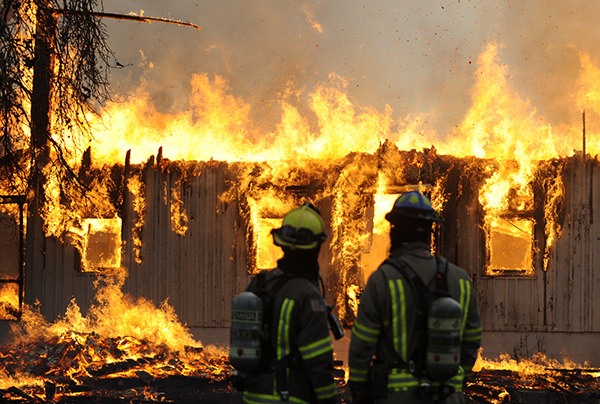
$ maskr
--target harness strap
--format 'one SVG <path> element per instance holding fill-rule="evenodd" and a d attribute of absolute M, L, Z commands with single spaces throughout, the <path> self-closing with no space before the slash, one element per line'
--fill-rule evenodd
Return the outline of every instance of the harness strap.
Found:
<path fill-rule="evenodd" d="M 383 262 L 396 269 L 405 280 L 409 283 L 414 295 L 420 297 L 417 301 L 419 315 L 416 322 L 422 322 L 418 326 L 422 328 L 428 325 L 422 321 L 426 321 L 424 314 L 426 307 L 426 300 L 431 296 L 431 290 L 422 280 L 408 262 L 397 256 L 394 260 L 389 258 Z M 392 368 L 403 369 L 407 369 L 412 373 L 419 371 L 423 369 L 416 369 L 416 363 L 410 358 L 414 357 L 415 351 L 408 354 L 405 361 L 394 347 L 391 333 L 386 326 L 383 330 L 383 346 L 393 359 Z M 446 258 L 439 256 L 435 256 L 436 260 L 436 273 L 434 276 L 435 286 L 436 290 L 443 290 L 448 291 L 447 278 L 448 262 Z M 386 290 L 386 311 L 389 305 L 387 300 L 391 293 L 389 289 L 388 279 L 384 271 L 380 271 L 384 279 L 384 283 Z M 425 349 L 422 345 L 420 349 Z"/>

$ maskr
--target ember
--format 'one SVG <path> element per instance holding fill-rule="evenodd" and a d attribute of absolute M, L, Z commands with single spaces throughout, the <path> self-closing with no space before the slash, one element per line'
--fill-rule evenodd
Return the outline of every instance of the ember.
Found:
<path fill-rule="evenodd" d="M 465 390 L 465 397 L 467 402 L 478 403 L 496 403 L 509 402 L 532 403 L 584 403 L 597 402 L 600 398 L 600 382 L 594 373 L 600 369 L 548 369 L 544 372 L 530 375 L 524 378 L 519 372 L 508 370 L 484 370 L 474 373 L 467 383 Z"/>
<path fill-rule="evenodd" d="M 109 338 L 93 333 L 86 334 L 72 331 L 64 335 L 41 342 L 24 343 L 0 347 L 0 356 L 2 360 L 0 390 L 4 401 L 25 399 L 38 401 L 69 402 L 89 402 L 90 397 L 100 397 L 104 400 L 132 400 L 182 402 L 193 402 L 204 394 L 217 394 L 221 390 L 229 392 L 227 381 L 229 370 L 225 351 L 211 346 L 202 348 L 189 347 L 183 352 L 174 352 L 167 347 L 130 337 Z"/>
<path fill-rule="evenodd" d="M 81 113 L 73 104 L 72 116 L 56 114 L 70 105 L 48 86 L 41 95 L 32 80 L 40 58 L 31 52 L 15 65 L 24 79 L 17 94 L 20 117 L 5 109 L 0 161 L 0 177 L 0 317 L 12 330 L 12 342 L 0 348 L 0 398 L 8 402 L 240 402 L 240 394 L 231 390 L 226 349 L 197 342 L 190 332 L 229 327 L 230 300 L 258 270 L 274 267 L 280 251 L 271 249 L 270 230 L 280 224 L 282 212 L 308 199 L 323 208 L 330 237 L 322 258 L 327 298 L 347 326 L 352 323 L 366 278 L 387 253 L 387 223 L 382 218 L 399 191 L 415 188 L 428 193 L 447 221 L 438 237 L 436 251 L 466 268 L 475 281 L 488 345 L 500 340 L 498 349 L 515 350 L 536 337 L 535 350 L 554 353 L 569 349 L 598 360 L 598 353 L 584 350 L 596 337 L 598 310 L 594 310 L 598 211 L 598 133 L 581 132 L 578 114 L 584 109 L 597 124 L 600 68 L 591 51 L 574 41 L 568 45 L 571 69 L 554 69 L 577 83 L 566 87 L 541 78 L 544 87 L 552 88 L 551 100 L 569 112 L 556 121 L 537 110 L 505 60 L 502 41 L 481 42 L 481 49 L 469 49 L 468 65 L 478 51 L 469 100 L 455 101 L 456 89 L 435 80 L 427 85 L 446 96 L 438 110 L 397 117 L 381 93 L 381 111 L 352 97 L 354 87 L 375 95 L 378 91 L 328 69 L 315 85 L 302 82 L 301 63 L 294 78 L 275 57 L 284 87 L 269 79 L 260 56 L 261 81 L 275 88 L 276 98 L 266 100 L 254 80 L 247 80 L 253 96 L 239 94 L 240 80 L 232 66 L 250 65 L 216 58 L 217 54 L 237 55 L 228 43 L 213 36 L 199 55 L 225 70 L 212 74 L 195 65 L 187 94 L 176 94 L 181 108 L 169 109 L 154 99 L 147 85 L 129 89 L 89 117 L 90 137 L 73 124 Z M 587 402 L 600 399 L 599 370 L 588 365 L 562 364 L 535 355 L 531 360 L 480 361 L 464 392 L 470 402 Z M 36 41 L 35 26 L 43 27 L 46 7 L 40 7 L 40 22 L 31 7 L 43 2 L 3 2 L 3 29 L 9 27 L 16 10 L 23 5 L 23 28 L 12 32 L 26 44 Z M 445 122 L 450 131 L 439 133 L 429 123 L 460 105 L 467 107 L 460 120 Z M 331 26 L 319 24 L 319 10 L 304 9 L 306 20 L 321 39 L 330 38 Z M 41 142 L 63 145 L 48 155 L 55 164 L 37 160 L 41 124 L 48 127 Z M 285 29 L 320 51 L 327 41 L 313 41 L 312 32 Z M 32 94 L 49 109 L 40 123 L 30 111 Z M 341 398 L 349 402 L 342 362 L 337 363 L 336 374 Z M 255 119 L 258 98 L 270 119 Z M 560 48 L 548 41 L 543 46 L 558 56 Z M 59 61 L 48 73 L 70 70 Z M 68 176 L 55 168 L 68 164 Z M 313 59 L 297 52 L 311 67 Z M 77 49 L 63 46 L 67 53 L 75 55 Z M 82 315 L 74 297 L 88 312 Z M 38 301 L 44 310 L 32 309 Z M 569 18 L 580 26 L 583 19 Z"/>
<path fill-rule="evenodd" d="M 42 342 L 0 346 L 1 369 L 0 396 L 3 402 L 24 402 L 86 403 L 91 401 L 102 403 L 139 402 L 202 403 L 241 403 L 241 394 L 233 389 L 229 382 L 231 368 L 227 362 L 226 350 L 213 347 L 189 348 L 182 352 L 173 352 L 166 347 L 133 338 L 106 338 L 94 333 L 87 334 L 73 332 Z M 479 360 L 480 369 L 471 376 L 466 385 L 465 398 L 467 403 L 491 403 L 514 402 L 541 403 L 587 403 L 600 399 L 600 370 L 587 367 L 549 367 L 560 365 L 538 354 L 532 359 L 518 362 L 505 357 L 497 363 Z M 336 361 L 335 373 L 341 403 L 352 403 L 345 381 L 345 374 L 342 361 Z"/>

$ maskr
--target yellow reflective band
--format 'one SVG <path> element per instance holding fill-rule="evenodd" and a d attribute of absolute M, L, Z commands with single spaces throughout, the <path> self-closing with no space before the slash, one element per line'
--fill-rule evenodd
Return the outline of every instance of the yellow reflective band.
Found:
<path fill-rule="evenodd" d="M 380 330 L 376 328 L 369 327 L 365 325 L 364 325 L 357 320 L 356 319 L 354 326 L 359 328 L 366 334 L 371 334 L 371 336 L 375 337 L 379 336 Z"/>
<path fill-rule="evenodd" d="M 325 386 L 315 388 L 315 391 L 318 399 L 320 400 L 336 396 L 337 392 L 335 383 L 332 383 L 332 384 Z"/>
<path fill-rule="evenodd" d="M 279 395 L 275 395 L 261 394 L 244 391 L 243 396 L 244 402 L 247 404 L 277 404 L 281 403 L 281 398 Z M 289 397 L 289 402 L 300 404 L 309 404 L 308 402 L 300 399 L 296 397 Z"/>
<path fill-rule="evenodd" d="M 405 391 L 411 388 L 419 387 L 420 383 L 419 379 L 414 376 L 405 369 L 392 369 L 392 370 L 388 378 L 388 389 Z M 464 371 L 462 367 L 459 367 L 459 372 L 444 384 L 452 386 L 458 392 L 462 391 L 464 375 Z M 438 382 L 430 381 L 430 385 L 436 387 L 442 384 Z"/>
<path fill-rule="evenodd" d="M 399 390 L 405 391 L 411 388 L 419 386 L 419 380 L 411 374 L 405 369 L 393 369 L 388 378 L 388 383 L 387 385 L 388 389 Z"/>
<path fill-rule="evenodd" d="M 473 328 L 475 329 L 471 329 L 465 330 L 465 332 L 462 339 L 463 341 L 472 342 L 476 342 L 481 341 L 482 335 L 482 329 L 480 328 Z"/>
<path fill-rule="evenodd" d="M 406 299 L 404 287 L 404 284 L 401 279 L 388 280 L 390 292 L 392 308 L 392 337 L 394 350 L 400 353 L 401 358 L 406 362 L 407 354 L 407 331 L 406 308 Z M 400 318 L 400 325 L 398 322 Z M 400 337 L 398 334 L 399 331 Z"/>
<path fill-rule="evenodd" d="M 333 346 L 330 337 L 326 337 L 309 345 L 298 347 L 301 354 L 302 358 L 306 360 L 317 356 L 330 351 L 333 351 Z"/>
<path fill-rule="evenodd" d="M 368 370 L 366 369 L 350 368 L 349 371 L 350 371 L 350 375 L 349 379 L 350 381 L 361 382 L 366 382 L 367 380 Z"/>
<path fill-rule="evenodd" d="M 376 343 L 378 339 L 380 331 L 375 329 L 364 326 L 357 321 L 356 320 L 352 331 L 353 335 L 366 342 L 372 343 Z"/>
<path fill-rule="evenodd" d="M 287 355 L 290 351 L 289 333 L 291 321 L 291 314 L 295 303 L 292 299 L 285 298 L 280 310 L 280 316 L 278 325 L 277 342 L 277 359 L 280 359 Z"/>
<path fill-rule="evenodd" d="M 453 386 L 457 392 L 463 391 L 462 390 L 464 378 L 464 370 L 462 366 L 459 366 L 459 370 L 457 374 L 450 379 L 447 383 L 449 385 Z"/>
<path fill-rule="evenodd" d="M 464 332 L 466 327 L 468 313 L 469 309 L 471 294 L 471 290 L 470 285 L 468 280 L 463 279 L 459 279 L 460 293 L 460 304 L 463 311 L 463 317 L 461 331 L 461 337 Z"/>

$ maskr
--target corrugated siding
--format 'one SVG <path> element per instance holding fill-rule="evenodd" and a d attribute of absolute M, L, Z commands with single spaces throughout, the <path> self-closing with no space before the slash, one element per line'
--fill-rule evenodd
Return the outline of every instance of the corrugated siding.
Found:
<path fill-rule="evenodd" d="M 199 163 L 191 176 L 181 179 L 182 172 L 175 169 L 155 170 L 152 165 L 147 165 L 143 171 L 146 199 L 146 214 L 141 234 L 142 244 L 141 252 L 142 264 L 135 263 L 132 245 L 125 249 L 124 264 L 131 269 L 124 291 L 135 296 L 144 296 L 158 304 L 168 298 L 168 303 L 173 306 L 181 321 L 189 326 L 200 327 L 219 327 L 229 325 L 230 301 L 239 290 L 239 285 L 247 283 L 245 232 L 239 228 L 238 206 L 237 201 L 221 202 L 219 197 L 232 185 L 227 182 L 228 168 L 226 164 L 212 163 Z M 177 201 L 173 197 L 175 189 L 179 189 L 182 203 L 179 208 L 187 214 L 187 230 L 182 236 L 173 230 L 171 224 L 171 207 Z M 126 209 L 124 231 L 130 235 L 137 217 L 129 205 Z"/>
<path fill-rule="evenodd" d="M 234 295 L 245 287 L 248 281 L 247 269 L 246 222 L 241 218 L 240 205 L 231 186 L 236 183 L 231 167 L 224 163 L 186 163 L 179 166 L 169 162 L 149 163 L 141 167 L 133 167 L 128 175 L 142 178 L 145 188 L 146 211 L 140 235 L 143 245 L 141 249 L 142 263 L 136 264 L 132 233 L 137 218 L 131 194 L 125 192 L 123 210 L 123 264 L 130 269 L 124 292 L 151 300 L 158 305 L 167 298 L 182 322 L 192 327 L 220 327 L 229 325 L 230 303 Z M 536 276 L 531 278 L 485 277 L 485 242 L 481 224 L 481 211 L 477 201 L 479 177 L 468 170 L 471 164 L 457 165 L 448 170 L 449 182 L 445 192 L 450 196 L 443 215 L 447 218 L 440 252 L 469 272 L 475 281 L 485 331 L 539 331 L 600 332 L 600 299 L 596 297 L 600 290 L 600 228 L 600 196 L 599 169 L 597 160 L 588 160 L 585 167 L 578 156 L 564 160 L 563 180 L 565 189 L 565 198 L 561 206 L 562 233 L 555 247 L 551 249 L 548 271 L 542 271 L 542 250 L 536 257 Z M 29 218 L 27 239 L 26 302 L 40 301 L 43 314 L 50 319 L 63 314 L 72 296 L 85 312 L 94 298 L 92 283 L 96 276 L 75 271 L 79 267 L 78 256 L 74 248 L 42 235 L 40 220 Z M 171 206 L 174 202 L 174 189 L 179 189 L 183 208 L 188 216 L 188 231 L 182 236 L 171 229 Z M 233 198 L 226 202 L 220 198 L 225 191 L 232 191 Z M 329 277 L 335 273 L 336 268 L 329 268 Z M 543 237 L 539 237 L 538 245 L 543 247 Z M 325 217 L 330 217 L 330 212 L 323 212 Z"/>
<path fill-rule="evenodd" d="M 596 297 L 600 286 L 600 256 L 597 252 L 600 247 L 599 214 L 600 198 L 598 178 L 599 171 L 597 160 L 589 160 L 584 167 L 579 156 L 568 160 L 563 173 L 565 196 L 562 207 L 562 231 L 555 247 L 551 249 L 548 270 L 544 272 L 539 258 L 536 263 L 536 277 L 530 278 L 481 277 L 482 269 L 477 269 L 476 284 L 485 331 L 536 331 L 595 332 L 600 331 L 600 299 Z M 469 246 L 469 250 L 481 248 L 480 246 Z"/>
<path fill-rule="evenodd" d="M 565 201 L 565 215 L 562 234 L 556 248 L 556 275 L 551 277 L 548 283 L 548 301 L 552 303 L 549 319 L 556 328 L 579 332 L 598 331 L 600 310 L 600 299 L 595 297 L 598 291 L 598 270 L 600 257 L 597 253 L 600 243 L 596 227 L 600 219 L 594 209 L 600 202 L 598 178 L 598 167 L 596 161 L 588 161 L 584 168 L 579 160 L 573 159 L 567 167 L 564 178 L 567 197 Z"/>
<path fill-rule="evenodd" d="M 191 327 L 220 327 L 229 325 L 230 301 L 248 282 L 244 223 L 239 216 L 237 200 L 222 202 L 219 196 L 231 186 L 227 177 L 231 175 L 226 163 L 198 163 L 183 181 L 179 181 L 183 171 L 164 163 L 162 170 L 150 162 L 129 175 L 140 175 L 144 182 L 146 210 L 141 234 L 141 264 L 136 262 L 134 248 L 131 238 L 137 216 L 133 209 L 133 196 L 128 193 L 124 196 L 123 215 L 123 264 L 130 271 L 122 291 L 135 297 L 143 297 L 158 305 L 167 300 L 169 305 L 173 306 L 181 322 Z M 36 300 L 40 301 L 42 315 L 51 320 L 63 314 L 73 296 L 84 314 L 92 303 L 95 295 L 93 284 L 96 274 L 77 272 L 80 266 L 79 255 L 74 247 L 43 236 L 39 220 L 30 220 L 28 238 L 28 262 L 26 276 L 26 303 L 33 304 Z M 188 217 L 188 231 L 182 236 L 171 229 L 171 209 L 174 188 L 179 188 L 182 206 Z"/>
<path fill-rule="evenodd" d="M 25 303 L 36 306 L 39 301 L 40 312 L 49 320 L 53 320 L 59 315 L 64 314 L 69 302 L 74 298 L 82 310 L 86 310 L 92 302 L 95 294 L 92 286 L 95 276 L 78 272 L 74 269 L 79 268 L 79 260 L 74 248 L 60 242 L 53 238 L 45 237 L 42 232 L 39 217 L 33 216 L 29 218 L 27 240 L 27 265 L 25 275 Z"/>

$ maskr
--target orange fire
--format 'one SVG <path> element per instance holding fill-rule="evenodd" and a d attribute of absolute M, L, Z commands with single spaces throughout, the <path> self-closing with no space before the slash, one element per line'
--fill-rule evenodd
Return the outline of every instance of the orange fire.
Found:
<path fill-rule="evenodd" d="M 348 81 L 335 73 L 308 95 L 308 105 L 299 105 L 300 91 L 292 87 L 284 89 L 277 109 L 280 119 L 268 134 L 261 132 L 250 118 L 251 105 L 231 92 L 224 77 L 198 74 L 191 78 L 188 110 L 178 115 L 159 111 L 142 87 L 124 99 L 109 103 L 103 116 L 89 117 L 94 129 L 94 138 L 83 144 L 74 143 L 67 158 L 78 169 L 86 148 L 91 148 L 91 170 L 104 170 L 111 165 L 123 162 L 129 150 L 132 164 L 142 163 L 161 149 L 164 157 L 171 160 L 192 161 L 262 162 L 267 164 L 260 178 L 271 185 L 303 182 L 292 174 L 307 168 L 325 171 L 350 154 L 357 154 L 356 164 L 345 166 L 336 181 L 314 195 L 317 200 L 332 198 L 330 243 L 339 249 L 340 262 L 333 263 L 343 278 L 350 273 L 349 267 L 358 267 L 363 279 L 347 279 L 347 295 L 337 296 L 340 317 L 345 315 L 346 299 L 350 297 L 349 310 L 356 310 L 358 288 L 386 252 L 386 223 L 382 219 L 399 190 L 387 189 L 391 181 L 369 158 L 387 141 L 401 150 L 430 148 L 433 144 L 438 153 L 460 157 L 473 156 L 486 162 L 487 178 L 478 197 L 484 211 L 484 226 L 489 238 L 490 264 L 489 275 L 501 270 L 518 270 L 524 275 L 531 274 L 530 259 L 526 252 L 515 261 L 507 261 L 503 245 L 526 247 L 536 223 L 528 217 L 533 203 L 532 182 L 541 161 L 577 153 L 582 149 L 580 121 L 567 128 L 553 128 L 537 114 L 534 106 L 512 86 L 508 68 L 499 61 L 500 44 L 490 43 L 479 56 L 471 106 L 455 130 L 446 136 L 434 133 L 414 116 L 396 118 L 389 106 L 380 111 L 368 106 L 356 105 L 347 95 Z M 119 350 L 137 358 L 140 341 L 150 341 L 179 353 L 198 344 L 178 321 L 172 308 L 165 302 L 159 309 L 143 299 L 133 299 L 120 291 L 125 275 L 117 271 L 98 285 L 97 304 L 84 316 L 73 301 L 64 318 L 50 324 L 27 308 L 15 333 L 17 342 L 62 338 L 85 344 L 81 339 L 97 334 L 110 338 L 130 337 L 119 341 Z M 111 204 L 104 176 L 90 177 L 90 192 L 87 199 L 76 199 L 67 206 L 61 201 L 61 182 L 48 166 L 46 204 L 42 213 L 46 235 L 70 240 L 80 249 L 82 257 L 97 261 L 99 267 L 119 267 L 120 253 L 92 258 L 88 255 L 91 234 L 119 234 L 102 226 L 119 226 L 117 208 Z M 251 191 L 247 198 L 249 221 L 252 225 L 258 268 L 272 267 L 277 257 L 267 233 L 298 200 L 278 194 L 276 186 L 257 189 L 247 186 Z M 567 96 L 576 100 L 576 107 L 597 118 L 600 114 L 600 70 L 587 54 L 580 55 L 581 73 L 575 93 Z M 552 181 L 545 205 L 546 269 L 549 255 L 560 233 L 555 207 L 564 191 L 559 175 Z M 143 226 L 144 184 L 141 177 L 134 175 L 127 180 L 127 191 L 133 198 L 138 219 L 132 232 L 137 263 L 142 263 L 140 230 Z M 189 218 L 182 197 L 182 179 L 162 191 L 172 196 L 171 229 L 182 236 L 186 234 Z M 345 214 L 355 208 L 358 217 L 366 217 L 367 186 L 375 188 L 372 232 L 365 222 L 347 223 Z M 416 184 L 421 189 L 430 191 L 435 207 L 442 206 L 445 199 L 438 184 Z M 116 360 L 108 356 L 100 358 L 95 350 L 88 350 L 81 366 Z M 590 137 L 594 139 L 585 145 L 588 154 L 600 151 L 600 136 Z M 68 376 L 75 378 L 86 372 L 85 368 L 72 368 Z M 317 31 L 322 29 L 307 10 L 306 17 Z M 12 297 L 5 300 L 2 288 L 0 301 L 13 305 Z M 376 246 L 365 255 L 367 245 Z"/>
<path fill-rule="evenodd" d="M 143 298 L 135 299 L 120 291 L 127 273 L 123 270 L 118 270 L 111 273 L 104 273 L 96 282 L 96 302 L 84 317 L 75 301 L 71 301 L 64 316 L 50 323 L 35 309 L 25 306 L 21 320 L 11 325 L 12 343 L 0 348 L 0 358 L 4 358 L 0 367 L 0 389 L 18 388 L 30 394 L 37 394 L 47 380 L 58 385 L 72 383 L 79 385 L 100 378 L 135 377 L 163 378 L 176 375 L 195 377 L 207 377 L 213 380 L 223 380 L 229 373 L 225 350 L 212 346 L 203 346 L 193 338 L 185 326 L 180 323 L 174 310 L 165 300 L 158 308 Z M 46 369 L 42 375 L 32 376 L 37 369 Z M 65 385 L 65 394 L 73 392 Z"/>

